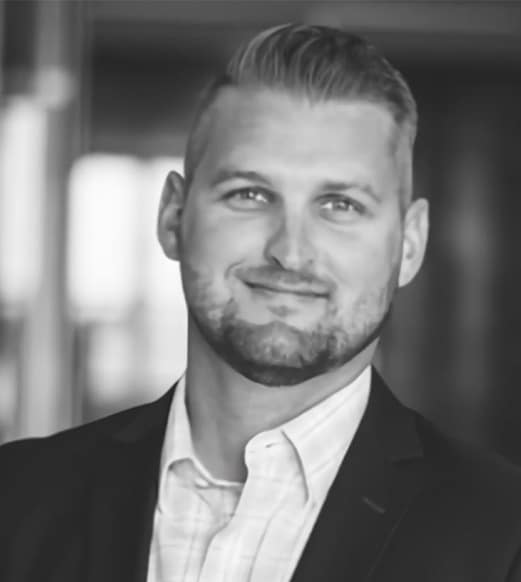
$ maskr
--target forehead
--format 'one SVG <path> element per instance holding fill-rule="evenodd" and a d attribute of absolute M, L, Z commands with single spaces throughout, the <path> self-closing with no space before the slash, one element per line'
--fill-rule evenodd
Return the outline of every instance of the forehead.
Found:
<path fill-rule="evenodd" d="M 396 126 L 391 114 L 384 106 L 365 101 L 353 100 L 329 100 L 321 102 L 311 102 L 306 98 L 280 91 L 265 89 L 226 88 L 220 92 L 208 113 L 208 128 L 206 132 L 204 153 L 200 162 L 200 170 L 204 173 L 222 165 L 231 165 L 241 167 L 255 165 L 264 171 L 297 169 L 301 172 L 343 172 L 356 167 L 369 173 L 388 170 L 393 161 L 392 144 Z"/>

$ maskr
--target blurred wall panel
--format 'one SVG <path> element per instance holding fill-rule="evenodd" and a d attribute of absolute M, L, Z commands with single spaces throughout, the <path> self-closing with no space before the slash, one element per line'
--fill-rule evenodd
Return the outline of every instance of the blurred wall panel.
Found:
<path fill-rule="evenodd" d="M 7 120 L 23 107 L 20 117 L 26 123 L 35 120 L 27 141 L 29 146 L 22 151 L 17 147 L 23 122 L 13 131 L 11 141 L 2 145 L 2 158 L 7 165 L 1 194 L 4 213 L 3 219 L 8 227 L 3 231 L 2 265 L 9 282 L 3 289 L 4 310 L 16 308 L 16 321 L 21 333 L 10 340 L 15 343 L 16 393 L 17 399 L 16 416 L 10 425 L 13 436 L 38 436 L 69 426 L 74 420 L 74 392 L 71 385 L 70 328 L 66 313 L 65 279 L 66 251 L 65 239 L 67 198 L 66 187 L 69 167 L 77 149 L 79 125 L 77 117 L 79 66 L 81 31 L 79 16 L 82 4 L 56 0 L 52 2 L 7 2 L 5 14 L 6 42 L 4 46 L 5 98 L 2 111 Z M 28 213 L 16 213 L 26 192 Z M 13 243 L 18 235 L 25 238 L 13 251 Z"/>
<path fill-rule="evenodd" d="M 77 115 L 81 30 L 78 11 L 82 3 L 64 1 L 38 2 L 36 45 L 36 95 L 44 104 L 46 111 L 46 138 L 42 209 L 41 268 L 38 291 L 27 313 L 23 350 L 23 382 L 19 407 L 20 436 L 44 434 L 69 426 L 74 420 L 75 393 L 71 381 L 71 329 L 66 312 L 66 291 L 65 282 L 66 250 L 67 186 L 68 173 L 78 145 L 77 133 L 79 129 Z"/>
<path fill-rule="evenodd" d="M 420 103 L 420 128 L 415 169 L 417 192 L 429 197 L 431 208 L 431 234 L 426 262 L 417 281 L 399 294 L 384 347 L 386 372 L 401 397 L 448 431 L 498 450 L 516 460 L 521 460 L 518 434 L 521 405 L 519 386 L 521 363 L 517 355 L 516 331 L 521 318 L 518 297 L 521 290 L 520 268 L 516 250 L 519 246 L 519 197 L 515 194 L 521 181 L 518 137 L 521 126 L 521 115 L 517 103 L 521 98 L 521 78 L 518 66 L 495 59 L 457 62 L 456 58 L 451 62 L 404 66 Z"/>

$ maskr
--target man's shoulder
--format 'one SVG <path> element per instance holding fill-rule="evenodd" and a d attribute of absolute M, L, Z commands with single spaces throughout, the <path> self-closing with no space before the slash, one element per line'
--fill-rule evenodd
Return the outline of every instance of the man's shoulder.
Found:
<path fill-rule="evenodd" d="M 0 487 L 3 490 L 27 479 L 38 472 L 44 480 L 46 474 L 53 478 L 77 471 L 83 472 L 99 454 L 103 447 L 112 439 L 120 433 L 124 435 L 125 429 L 147 414 L 148 410 L 158 405 L 159 401 L 155 401 L 122 410 L 97 420 L 58 432 L 49 436 L 16 440 L 0 445 L 0 473 L 2 477 Z"/>
<path fill-rule="evenodd" d="M 488 512 L 502 508 L 511 510 L 516 507 L 518 517 L 521 517 L 521 468 L 498 453 L 481 446 L 446 433 L 421 416 L 415 413 L 419 437 L 424 448 L 425 457 L 429 464 L 442 479 L 444 485 L 438 491 L 440 496 L 448 495 L 466 500 L 469 505 L 486 503 Z"/>
<path fill-rule="evenodd" d="M 116 412 L 93 421 L 63 430 L 47 436 L 41 437 L 26 438 L 12 441 L 4 444 L 0 447 L 0 460 L 12 456 L 27 455 L 34 451 L 67 449 L 68 448 L 78 446 L 87 446 L 102 435 L 117 430 L 118 427 L 123 425 L 141 410 L 149 404 L 143 404 Z"/>
<path fill-rule="evenodd" d="M 454 490 L 460 487 L 471 487 L 474 492 L 482 494 L 505 491 L 515 492 L 520 504 L 521 468 L 491 449 L 454 435 L 440 428 L 425 416 L 406 405 L 390 389 L 382 377 L 376 372 L 373 377 L 372 390 L 373 397 L 370 401 L 367 412 L 373 411 L 372 424 L 378 436 L 379 441 L 389 458 L 395 460 L 402 459 L 406 462 L 417 460 L 435 482 L 440 480 Z"/>

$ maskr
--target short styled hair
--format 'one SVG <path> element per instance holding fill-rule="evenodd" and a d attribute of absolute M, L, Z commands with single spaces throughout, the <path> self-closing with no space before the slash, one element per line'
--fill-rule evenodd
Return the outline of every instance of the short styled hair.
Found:
<path fill-rule="evenodd" d="M 205 116 L 222 88 L 232 87 L 263 88 L 278 90 L 308 99 L 314 103 L 329 100 L 363 100 L 382 105 L 388 109 L 402 134 L 406 136 L 411 147 L 415 139 L 417 124 L 417 107 L 410 89 L 400 72 L 395 68 L 365 39 L 344 30 L 318 25 L 307 25 L 290 23 L 264 30 L 238 49 L 220 74 L 215 77 L 202 95 L 188 139 L 184 168 L 186 184 L 189 190 L 195 170 L 204 150 Z"/>

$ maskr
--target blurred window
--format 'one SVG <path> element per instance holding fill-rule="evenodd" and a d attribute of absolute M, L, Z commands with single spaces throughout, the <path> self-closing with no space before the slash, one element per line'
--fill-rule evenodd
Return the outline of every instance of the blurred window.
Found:
<path fill-rule="evenodd" d="M 45 139 L 45 112 L 37 102 L 27 97 L 17 96 L 5 101 L 0 111 L 0 442 L 16 436 L 16 413 L 22 374 L 21 358 L 24 321 L 27 308 L 37 291 L 41 261 L 41 251 L 39 247 L 41 219 L 41 201 L 44 167 Z"/>
<path fill-rule="evenodd" d="M 184 370 L 186 355 L 186 313 L 179 273 L 178 265 L 164 257 L 156 237 L 156 214 L 163 182 L 169 170 L 181 170 L 182 160 L 161 158 L 146 161 L 126 156 L 97 154 L 83 157 L 75 163 L 70 176 L 70 199 L 68 283 L 71 315 L 76 331 L 76 381 L 80 383 L 84 401 L 83 420 L 88 420 L 117 409 L 153 398 L 163 392 Z"/>

